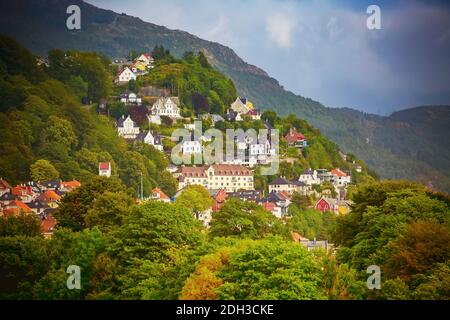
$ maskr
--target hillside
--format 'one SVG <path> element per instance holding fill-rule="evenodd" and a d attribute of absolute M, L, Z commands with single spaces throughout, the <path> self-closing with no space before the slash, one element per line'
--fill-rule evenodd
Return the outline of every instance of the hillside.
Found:
<path fill-rule="evenodd" d="M 0 5 L 1 11 L 10 13 L 0 21 L 0 31 L 13 36 L 35 53 L 45 55 L 50 48 L 75 48 L 88 51 L 99 51 L 111 57 L 126 56 L 131 48 L 140 51 L 151 51 L 155 45 L 162 45 L 167 48 L 178 58 L 186 51 L 203 51 L 213 66 L 232 78 L 240 95 L 245 95 L 263 109 L 274 109 L 281 115 L 292 113 L 308 121 L 341 146 L 344 151 L 356 154 L 383 177 L 417 179 L 446 191 L 450 191 L 450 174 L 448 170 L 450 163 L 449 140 L 435 137 L 449 137 L 450 107 L 436 107 L 416 108 L 395 113 L 389 117 L 376 116 L 349 109 L 326 108 L 318 102 L 300 96 L 284 90 L 277 81 L 262 70 L 245 62 L 231 49 L 216 43 L 203 40 L 186 32 L 168 29 L 133 17 L 98 8 L 80 1 L 53 0 L 35 1 L 20 0 L 8 3 L 3 1 Z M 80 32 L 69 32 L 65 27 L 65 10 L 68 5 L 78 3 L 83 13 L 82 28 Z M 434 119 L 440 119 L 438 124 Z"/>

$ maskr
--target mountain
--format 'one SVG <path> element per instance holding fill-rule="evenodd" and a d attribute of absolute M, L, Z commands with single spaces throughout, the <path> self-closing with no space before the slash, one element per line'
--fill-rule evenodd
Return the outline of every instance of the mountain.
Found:
<path fill-rule="evenodd" d="M 214 42 L 204 40 L 183 31 L 170 29 L 143 21 L 137 18 L 96 7 L 78 0 L 17 0 L 13 2 L 1 2 L 0 7 L 2 12 L 8 12 L 0 22 L 0 32 L 10 35 L 37 54 L 45 55 L 49 49 L 56 48 L 68 49 L 73 48 L 88 51 L 99 51 L 111 57 L 126 56 L 131 48 L 140 51 L 151 51 L 155 45 L 162 45 L 179 57 L 186 51 L 203 51 L 213 66 L 230 77 L 234 82 L 240 95 L 245 95 L 262 109 L 274 109 L 281 115 L 292 113 L 307 120 L 335 142 L 346 152 L 355 154 L 385 178 L 405 178 L 419 180 L 450 193 L 450 150 L 449 146 L 450 106 L 434 106 L 420 107 L 397 112 L 388 117 L 373 115 L 346 108 L 342 109 L 328 108 L 315 101 L 284 90 L 275 79 L 259 68 L 243 61 L 232 49 Z M 72 4 L 77 4 L 81 7 L 82 18 L 80 31 L 69 31 L 66 27 L 66 8 Z"/>

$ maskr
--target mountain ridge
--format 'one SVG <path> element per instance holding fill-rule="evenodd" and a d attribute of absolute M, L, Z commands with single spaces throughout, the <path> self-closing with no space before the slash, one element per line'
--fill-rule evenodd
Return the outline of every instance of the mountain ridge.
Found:
<path fill-rule="evenodd" d="M 242 59 L 230 48 L 214 42 L 202 39 L 185 31 L 171 29 L 141 20 L 142 19 L 100 8 L 79 0 L 59 0 L 28 1 L 20 0 L 13 3 L 1 3 L 0 8 L 10 15 L 0 23 L 0 31 L 12 36 L 36 53 L 42 55 L 52 48 L 70 49 L 71 48 L 88 51 L 99 51 L 111 57 L 125 56 L 129 50 L 150 51 L 156 45 L 163 45 L 179 58 L 185 51 L 204 51 L 210 62 L 214 67 L 231 78 L 237 87 L 239 94 L 247 97 L 263 110 L 273 109 L 283 116 L 292 113 L 307 120 L 335 142 L 346 152 L 354 153 L 385 178 L 407 178 L 424 182 L 448 192 L 450 191 L 450 149 L 445 141 L 435 137 L 444 136 L 449 132 L 441 124 L 436 128 L 425 120 L 426 125 L 416 121 L 422 117 L 428 117 L 439 111 L 439 118 L 446 123 L 450 123 L 450 106 L 439 107 L 427 106 L 427 113 L 417 107 L 398 111 L 387 117 L 370 114 L 348 108 L 328 108 L 313 99 L 302 97 L 284 89 L 277 80 L 271 77 L 259 67 L 249 64 Z M 82 31 L 69 31 L 64 27 L 67 16 L 64 9 L 71 4 L 78 4 L 82 12 Z"/>

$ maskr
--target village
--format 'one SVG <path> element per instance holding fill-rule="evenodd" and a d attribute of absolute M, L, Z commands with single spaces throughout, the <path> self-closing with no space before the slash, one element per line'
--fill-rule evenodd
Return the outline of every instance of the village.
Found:
<path fill-rule="evenodd" d="M 227 199 L 235 198 L 260 204 L 264 209 L 280 219 L 288 219 L 291 199 L 295 194 L 308 198 L 311 203 L 310 207 L 322 212 L 332 212 L 337 215 L 348 213 L 351 209 L 351 201 L 347 199 L 347 187 L 353 184 L 350 172 L 335 168 L 308 168 L 293 180 L 277 174 L 268 184 L 266 190 L 255 187 L 255 173 L 257 169 L 274 161 L 292 161 L 286 154 L 282 154 L 273 133 L 276 129 L 267 121 L 263 121 L 265 129 L 269 132 L 267 139 L 253 138 L 246 136 L 235 136 L 234 143 L 237 151 L 241 156 L 222 156 L 218 162 L 212 164 L 178 165 L 173 164 L 167 169 L 178 182 L 178 189 L 175 195 L 170 197 L 159 188 L 153 188 L 149 197 L 138 196 L 136 202 L 155 201 L 173 202 L 190 185 L 200 185 L 207 189 L 214 201 L 214 205 L 196 217 L 208 228 L 214 213 L 219 211 Z M 131 112 L 125 112 L 116 119 L 115 124 L 116 134 L 131 143 L 136 141 L 149 145 L 171 157 L 173 146 L 173 138 L 158 133 L 157 129 L 170 127 L 188 130 L 189 138 L 180 142 L 180 156 L 190 158 L 203 154 L 206 145 L 211 142 L 211 137 L 194 135 L 195 121 L 207 121 L 212 128 L 219 122 L 237 123 L 243 121 L 261 121 L 261 112 L 246 97 L 237 97 L 224 114 L 206 113 L 195 119 L 181 116 L 181 104 L 178 96 L 168 95 L 152 96 L 150 100 L 138 93 L 127 90 L 113 99 L 141 117 L 140 124 Z M 20 212 L 36 214 L 40 219 L 43 235 L 50 236 L 57 222 L 52 214 L 58 207 L 59 201 L 64 194 L 73 190 L 82 185 L 77 181 L 31 181 L 12 187 L 4 180 L 0 180 L 0 216 L 16 215 Z M 151 72 L 155 61 L 149 53 L 143 53 L 130 63 L 123 59 L 115 59 L 112 64 L 120 67 L 114 82 L 119 88 Z M 280 137 L 286 147 L 296 149 L 300 158 L 308 146 L 308 138 L 294 127 Z M 98 167 L 98 176 L 112 177 L 111 162 L 99 162 Z M 296 239 L 308 246 L 329 246 L 326 241 L 310 241 L 300 235 L 295 235 Z M 99 114 L 108 114 L 106 101 L 98 105 Z M 362 167 L 356 166 L 356 171 L 360 172 Z M 346 154 L 340 153 L 341 157 L 345 160 Z M 151 92 L 160 91 L 150 88 Z M 144 114 L 146 121 L 141 121 Z"/>

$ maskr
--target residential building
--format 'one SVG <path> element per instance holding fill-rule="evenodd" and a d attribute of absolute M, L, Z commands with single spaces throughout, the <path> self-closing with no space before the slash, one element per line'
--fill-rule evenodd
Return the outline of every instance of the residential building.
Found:
<path fill-rule="evenodd" d="M 321 180 L 318 175 L 318 173 L 316 170 L 312 170 L 311 168 L 309 169 L 304 171 L 300 176 L 298 180 L 301 182 L 305 183 L 306 185 L 311 186 L 316 184 L 319 185 L 321 184 Z"/>
<path fill-rule="evenodd" d="M 127 83 L 131 80 L 136 80 L 136 75 L 127 67 L 126 67 L 120 71 L 116 79 L 116 83 L 120 84 Z"/>
<path fill-rule="evenodd" d="M 321 213 L 328 211 L 333 212 L 336 214 L 347 214 L 351 209 L 351 202 L 349 201 L 342 200 L 331 198 L 326 197 L 322 197 L 316 202 L 315 206 L 314 206 L 316 210 L 323 212 Z"/>
<path fill-rule="evenodd" d="M 212 208 L 212 212 L 216 212 L 220 211 L 221 208 L 225 202 L 228 196 L 224 189 L 215 189 L 213 190 L 209 190 L 209 192 L 214 201 L 214 204 Z"/>
<path fill-rule="evenodd" d="M 260 120 L 261 118 L 261 111 L 258 109 L 251 109 L 253 110 L 249 110 L 245 115 L 249 116 L 253 120 Z"/>
<path fill-rule="evenodd" d="M 154 59 L 151 55 L 152 54 L 146 53 L 144 53 L 140 55 L 136 60 L 144 64 L 147 68 L 151 68 L 153 67 Z"/>
<path fill-rule="evenodd" d="M 171 201 L 169 197 L 160 189 L 159 188 L 155 188 L 152 190 L 152 194 L 150 198 L 156 200 L 164 202 L 169 202 Z"/>
<path fill-rule="evenodd" d="M 301 181 L 289 181 L 286 179 L 282 177 L 278 177 L 272 182 L 268 184 L 268 187 L 269 193 L 274 192 L 286 192 L 291 195 L 292 193 L 297 192 L 303 195 L 307 195 L 311 189 L 307 184 Z"/>
<path fill-rule="evenodd" d="M 208 189 L 223 189 L 227 192 L 235 192 L 241 190 L 254 190 L 253 172 L 244 166 L 224 164 L 213 164 L 213 165 L 197 167 L 180 167 L 179 171 L 175 175 L 179 181 L 179 189 L 191 184 L 197 184 L 205 186 Z"/>
<path fill-rule="evenodd" d="M 163 151 L 162 139 L 161 136 L 151 131 L 146 131 L 148 132 L 143 132 L 138 134 L 136 138 L 136 140 L 143 142 L 143 143 L 151 145 L 160 151 Z"/>
<path fill-rule="evenodd" d="M 191 154 L 202 153 L 203 151 L 203 149 L 201 141 L 197 139 L 194 135 L 195 134 L 191 134 L 190 139 L 190 140 L 183 139 L 182 146 L 182 152 L 184 155 L 187 154 Z"/>
<path fill-rule="evenodd" d="M 7 181 L 0 178 L 0 196 L 11 191 L 11 187 Z"/>
<path fill-rule="evenodd" d="M 261 190 L 241 190 L 239 191 L 233 192 L 229 192 L 227 193 L 228 197 L 233 198 L 238 198 L 245 201 L 250 201 L 257 202 L 261 199 L 263 194 Z"/>
<path fill-rule="evenodd" d="M 123 114 L 122 117 L 117 120 L 116 122 L 116 126 L 118 134 L 118 135 L 123 137 L 126 139 L 136 139 L 136 138 L 139 133 L 139 128 L 129 115 L 125 118 Z"/>
<path fill-rule="evenodd" d="M 127 93 L 123 93 L 120 97 L 120 102 L 122 102 L 126 104 L 134 104 L 141 105 L 142 103 L 142 98 L 138 96 L 135 93 L 131 92 L 125 92 Z"/>
<path fill-rule="evenodd" d="M 285 137 L 286 142 L 288 146 L 298 147 L 299 148 L 303 148 L 307 147 L 307 141 L 305 137 L 302 133 L 296 132 L 298 131 L 294 128 L 291 128 L 289 132 Z"/>
<path fill-rule="evenodd" d="M 148 114 L 147 117 L 150 124 L 151 124 L 161 125 L 162 121 L 161 123 L 161 117 L 158 115 L 156 115 Z"/>
<path fill-rule="evenodd" d="M 345 186 L 351 183 L 351 176 L 344 172 L 338 168 L 335 169 L 330 171 L 330 172 L 334 177 L 332 181 L 335 186 Z"/>
<path fill-rule="evenodd" d="M 152 105 L 151 110 L 151 115 L 167 116 L 171 118 L 176 118 L 174 119 L 180 118 L 180 111 L 179 104 L 180 106 L 179 98 L 177 97 L 161 97 Z"/>
<path fill-rule="evenodd" d="M 231 104 L 230 110 L 235 112 L 239 114 L 244 114 L 248 113 L 251 109 L 251 108 L 248 104 L 248 100 L 244 97 L 237 97 L 235 101 Z"/>
<path fill-rule="evenodd" d="M 110 162 L 100 162 L 99 165 L 99 176 L 103 176 L 110 177 L 111 175 L 111 166 Z"/>
<path fill-rule="evenodd" d="M 289 199 L 289 194 L 286 192 L 278 192 L 272 191 L 265 197 L 258 201 L 263 207 L 264 205 L 268 208 L 272 208 L 273 206 L 273 211 L 270 212 L 272 212 L 279 218 L 283 217 L 284 215 L 288 213 L 288 208 L 291 203 Z M 270 205 L 265 204 L 266 203 L 273 203 L 273 205 L 268 206 Z"/>

